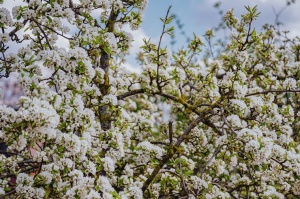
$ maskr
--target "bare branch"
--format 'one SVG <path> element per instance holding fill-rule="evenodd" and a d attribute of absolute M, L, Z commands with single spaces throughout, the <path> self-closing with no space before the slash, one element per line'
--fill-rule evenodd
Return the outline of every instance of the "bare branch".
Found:
<path fill-rule="evenodd" d="M 265 91 L 252 93 L 245 95 L 245 97 L 256 95 L 266 94 L 271 93 L 283 93 L 287 92 L 300 93 L 300 90 L 267 90 L 269 91 Z"/>
<path fill-rule="evenodd" d="M 152 172 L 151 174 L 144 183 L 142 189 L 143 192 L 145 192 L 148 188 L 151 183 L 159 172 L 163 167 L 173 156 L 175 154 L 173 146 L 171 146 L 170 147 L 166 155 L 165 156 L 155 168 Z M 183 142 L 192 130 L 194 128 L 202 121 L 204 117 L 203 116 L 204 114 L 200 116 L 197 119 L 190 123 L 186 130 L 184 132 L 178 139 L 175 145 L 174 146 L 177 147 Z"/>
<path fill-rule="evenodd" d="M 163 36 L 166 32 L 165 33 L 166 23 L 163 24 L 163 29 L 161 34 L 160 37 L 159 43 L 157 49 L 157 68 L 156 81 L 158 89 L 161 91 L 161 88 L 159 80 L 159 69 L 160 65 L 159 60 L 161 55 L 160 52 L 160 48 Z M 169 13 L 172 6 L 169 6 L 167 13 L 165 17 L 165 21 L 166 19 L 167 21 Z"/>
<path fill-rule="evenodd" d="M 118 101 L 119 100 L 122 100 L 127 97 L 134 95 L 140 94 L 145 92 L 145 89 L 138 89 L 130 91 L 129 91 L 123 94 L 117 96 Z"/>

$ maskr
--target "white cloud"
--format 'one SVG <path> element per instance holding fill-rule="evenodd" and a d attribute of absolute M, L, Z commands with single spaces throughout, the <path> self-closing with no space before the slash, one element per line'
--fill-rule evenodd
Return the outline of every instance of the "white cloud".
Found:
<path fill-rule="evenodd" d="M 143 39 L 149 39 L 149 37 L 144 31 L 142 28 L 137 29 L 139 30 L 132 31 L 129 26 L 128 24 L 126 27 L 125 25 L 125 31 L 129 32 L 132 36 L 134 41 L 133 41 L 129 51 L 129 55 L 126 56 L 126 60 L 127 60 L 126 64 L 123 66 L 128 67 L 129 70 L 134 71 L 139 71 L 141 70 L 141 66 L 137 63 L 136 58 L 137 53 L 140 52 L 140 47 L 144 44 Z"/>
<path fill-rule="evenodd" d="M 141 71 L 141 67 L 139 67 L 135 66 L 130 63 L 127 62 L 121 65 L 130 71 L 138 73 L 142 72 Z"/>
<path fill-rule="evenodd" d="M 140 28 L 136 30 L 132 31 L 129 26 L 130 25 L 126 25 L 124 29 L 125 31 L 130 33 L 132 35 L 133 39 L 132 46 L 130 50 L 130 54 L 135 53 L 135 54 L 139 52 L 140 51 L 140 47 L 144 44 L 143 39 L 149 39 L 149 38 L 142 28 Z"/>
<path fill-rule="evenodd" d="M 9 10 L 13 10 L 11 9 L 17 5 L 24 6 L 28 5 L 22 0 L 4 0 L 3 4 L 1 5 L 0 6 L 0 7 L 4 7 Z"/>

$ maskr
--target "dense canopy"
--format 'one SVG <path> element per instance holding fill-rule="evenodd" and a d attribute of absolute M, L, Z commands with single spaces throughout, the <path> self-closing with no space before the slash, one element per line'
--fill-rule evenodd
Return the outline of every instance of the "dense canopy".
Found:
<path fill-rule="evenodd" d="M 267 24 L 261 32 L 253 28 L 253 22 L 258 16 L 257 8 L 248 7 L 240 18 L 236 18 L 232 9 L 224 15 L 224 22 L 231 33 L 225 45 L 219 53 L 203 55 L 204 51 L 212 52 L 212 29 L 202 37 L 195 36 L 187 46 L 173 53 L 162 44 L 162 39 L 173 32 L 171 25 L 172 17 L 167 10 L 163 21 L 160 41 L 145 40 L 138 57 L 142 72 L 132 72 L 124 67 L 125 56 L 130 49 L 133 38 L 124 26 L 128 24 L 132 30 L 137 29 L 142 21 L 142 14 L 148 0 L 30 0 L 24 1 L 16 0 L 13 9 L 0 8 L 0 59 L 1 79 L 10 76 L 13 72 L 17 74 L 25 94 L 20 100 L 20 106 L 16 109 L 0 104 L 0 139 L 7 147 L 7 152 L 0 153 L 0 198 L 123 198 L 207 198 L 300 198 L 300 141 L 298 137 L 300 132 L 300 47 L 299 38 L 277 40 L 277 30 Z M 16 48 L 15 52 L 9 53 L 8 48 Z"/>

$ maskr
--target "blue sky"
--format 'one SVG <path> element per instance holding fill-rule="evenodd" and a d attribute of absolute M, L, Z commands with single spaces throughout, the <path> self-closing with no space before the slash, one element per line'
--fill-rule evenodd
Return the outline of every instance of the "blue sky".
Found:
<path fill-rule="evenodd" d="M 189 30 L 191 25 L 194 21 L 192 12 L 191 1 L 187 0 L 188 1 L 182 0 L 149 0 L 148 6 L 147 7 L 144 13 L 144 22 L 142 25 L 142 27 L 149 36 L 156 36 L 162 26 L 160 25 L 162 24 L 159 18 L 161 17 L 165 17 L 167 11 L 169 6 L 172 5 L 171 12 L 171 14 L 175 14 L 179 16 L 182 21 L 189 25 Z M 199 3 L 201 3 L 201 0 L 199 0 Z"/>
<path fill-rule="evenodd" d="M 214 7 L 214 4 L 219 1 L 217 0 L 148 0 L 148 5 L 143 14 L 143 23 L 139 30 L 132 32 L 134 39 L 133 47 L 128 58 L 128 63 L 126 64 L 129 68 L 134 69 L 139 68 L 135 60 L 135 55 L 139 50 L 139 46 L 143 45 L 142 38 L 150 38 L 157 43 L 162 30 L 162 23 L 159 18 L 164 18 L 169 6 L 172 5 L 171 12 L 176 14 L 184 25 L 184 30 L 189 37 L 193 37 L 193 33 L 199 35 L 203 35 L 205 31 L 213 27 L 217 26 L 221 19 L 221 17 L 218 12 Z M 258 6 L 258 11 L 261 12 L 260 16 L 257 21 L 254 22 L 254 26 L 259 30 L 261 29 L 262 25 L 267 23 L 274 24 L 275 18 L 275 12 L 279 12 L 286 4 L 286 0 L 219 0 L 221 2 L 221 9 L 225 12 L 233 7 L 237 17 L 246 12 L 245 6 Z M 296 3 L 286 8 L 282 13 L 279 18 L 284 24 L 281 29 L 290 31 L 290 36 L 292 37 L 300 35 L 300 0 L 296 0 Z M 186 46 L 185 37 L 180 36 L 178 30 L 175 35 L 179 41 L 175 47 L 176 48 L 181 48 L 184 44 Z M 170 45 L 170 38 L 164 38 L 164 45 Z"/>
<path fill-rule="evenodd" d="M 171 13 L 175 13 L 185 25 L 185 30 L 192 35 L 193 32 L 202 33 L 207 29 L 218 24 L 221 18 L 217 10 L 213 6 L 218 0 L 152 0 L 148 0 L 148 5 L 144 13 L 144 22 L 141 27 L 146 32 L 148 36 L 153 37 L 157 36 L 160 32 L 162 26 L 159 18 L 164 17 L 169 6 L 172 5 Z M 248 5 L 253 6 L 257 5 L 258 9 L 261 13 L 260 17 L 256 23 L 258 26 L 267 23 L 273 23 L 275 19 L 275 15 L 273 9 L 277 12 L 285 6 L 287 0 L 219 0 L 221 4 L 221 7 L 225 12 L 233 7 L 237 16 L 245 12 L 244 6 Z M 296 0 L 296 3 L 286 8 L 282 13 L 280 19 L 286 23 L 287 28 L 291 28 L 290 23 L 299 23 L 299 16 L 300 4 L 299 0 Z"/>

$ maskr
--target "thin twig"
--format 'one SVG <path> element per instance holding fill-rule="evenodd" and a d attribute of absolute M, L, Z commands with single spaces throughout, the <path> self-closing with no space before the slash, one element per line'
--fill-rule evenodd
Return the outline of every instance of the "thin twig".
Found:
<path fill-rule="evenodd" d="M 49 49 L 52 50 L 52 47 L 48 39 L 48 36 L 47 35 L 40 25 L 40 23 L 34 19 L 30 19 L 34 22 L 35 22 L 35 23 L 38 27 L 44 36 L 45 39 L 47 44 L 48 44 Z"/>
<path fill-rule="evenodd" d="M 245 97 L 256 95 L 271 93 L 280 93 L 291 92 L 296 93 L 300 92 L 300 90 L 267 90 L 269 91 L 265 91 L 252 93 L 245 95 Z"/>
<path fill-rule="evenodd" d="M 169 139 L 170 145 L 172 145 L 173 139 L 173 132 L 172 121 L 169 121 Z"/>
<path fill-rule="evenodd" d="M 159 62 L 161 54 L 160 53 L 160 48 L 162 41 L 163 36 L 165 33 L 166 23 L 163 24 L 163 29 L 161 34 L 160 37 L 160 38 L 157 49 L 157 68 L 156 81 L 158 89 L 161 91 L 161 89 L 159 79 L 159 72 L 160 62 Z M 170 10 L 172 6 L 169 6 L 167 13 L 165 17 L 165 20 L 167 20 Z"/>

